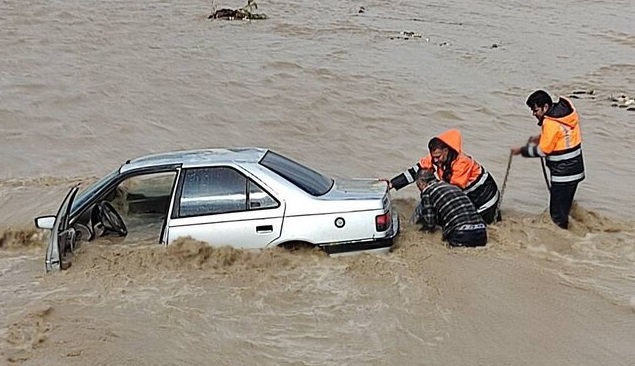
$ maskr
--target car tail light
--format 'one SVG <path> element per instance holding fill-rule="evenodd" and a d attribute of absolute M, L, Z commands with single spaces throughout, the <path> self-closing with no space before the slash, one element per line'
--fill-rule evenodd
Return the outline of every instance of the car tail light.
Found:
<path fill-rule="evenodd" d="M 388 230 L 391 224 L 391 216 L 390 212 L 386 212 L 386 213 L 376 216 L 375 221 L 376 227 L 376 231 L 380 232 Z"/>

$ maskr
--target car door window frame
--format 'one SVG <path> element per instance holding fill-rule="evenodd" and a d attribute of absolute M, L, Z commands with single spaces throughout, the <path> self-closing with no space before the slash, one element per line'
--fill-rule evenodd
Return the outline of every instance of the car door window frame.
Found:
<path fill-rule="evenodd" d="M 172 165 L 146 168 L 144 168 L 128 171 L 118 175 L 110 174 L 111 180 L 107 181 L 100 185 L 98 189 L 93 190 L 90 197 L 84 200 L 78 205 L 73 205 L 71 212 L 71 217 L 76 218 L 82 216 L 88 208 L 92 207 L 93 204 L 102 200 L 114 189 L 125 180 L 137 176 L 159 173 L 176 172 L 176 177 L 174 184 L 177 184 L 179 177 L 180 164 L 176 164 Z M 77 196 L 84 194 L 84 192 L 79 192 Z"/>

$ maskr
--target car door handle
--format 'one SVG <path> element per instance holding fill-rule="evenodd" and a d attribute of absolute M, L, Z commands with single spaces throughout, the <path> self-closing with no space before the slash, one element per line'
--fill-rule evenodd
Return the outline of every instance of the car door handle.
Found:
<path fill-rule="evenodd" d="M 273 226 L 271 225 L 264 225 L 260 226 L 256 226 L 256 232 L 259 233 L 272 233 L 273 231 Z"/>

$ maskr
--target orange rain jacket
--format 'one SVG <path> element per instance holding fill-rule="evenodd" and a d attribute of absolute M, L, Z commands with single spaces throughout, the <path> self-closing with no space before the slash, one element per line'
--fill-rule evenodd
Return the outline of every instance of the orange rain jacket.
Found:
<path fill-rule="evenodd" d="M 434 171 L 437 178 L 459 187 L 467 194 L 479 213 L 482 213 L 496 207 L 499 199 L 499 192 L 495 181 L 485 168 L 473 158 L 463 152 L 462 145 L 462 136 L 460 131 L 456 129 L 451 129 L 444 132 L 435 138 L 440 140 L 453 150 L 454 159 L 444 166 L 450 168 L 446 172 L 443 165 L 434 162 L 430 154 L 420 159 L 418 163 L 392 179 L 391 183 L 394 188 L 398 190 L 406 186 L 415 181 L 417 173 L 420 169 L 429 169 Z"/>
<path fill-rule="evenodd" d="M 546 165 L 551 170 L 551 184 L 570 184 L 582 181 L 585 177 L 585 172 L 581 144 L 582 140 L 579 122 L 579 117 L 571 101 L 564 97 L 560 97 L 558 102 L 552 105 L 538 125 L 542 127 L 538 145 L 530 143 L 521 148 L 521 154 L 525 157 L 542 157 L 546 159 Z"/>

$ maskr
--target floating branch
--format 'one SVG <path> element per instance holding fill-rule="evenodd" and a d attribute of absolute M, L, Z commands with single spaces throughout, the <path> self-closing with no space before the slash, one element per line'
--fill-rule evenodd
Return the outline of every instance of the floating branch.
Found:
<path fill-rule="evenodd" d="M 248 20 L 267 19 L 266 14 L 253 12 L 259 8 L 254 0 L 248 0 L 247 5 L 241 8 L 237 9 L 222 8 L 222 9 L 214 11 L 208 18 L 209 19 L 234 20 Z"/>

